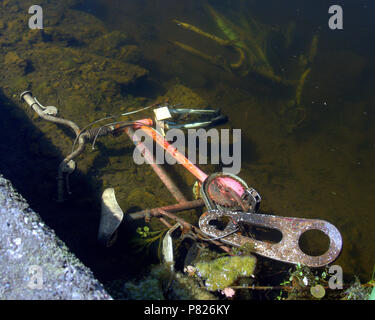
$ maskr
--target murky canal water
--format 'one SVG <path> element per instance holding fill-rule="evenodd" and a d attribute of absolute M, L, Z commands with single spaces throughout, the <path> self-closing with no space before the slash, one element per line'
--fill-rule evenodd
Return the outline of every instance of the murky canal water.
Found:
<path fill-rule="evenodd" d="M 45 20 L 45 34 L 39 40 L 7 19 L 5 12 L 21 23 L 27 19 L 22 13 L 26 5 L 19 1 L 4 3 L 0 22 L 5 26 L 0 53 L 4 70 L 0 83 L 4 108 L 3 127 L 9 135 L 2 134 L 0 171 L 10 178 L 45 220 L 102 281 L 124 278 L 136 273 L 141 262 L 128 246 L 125 225 L 118 243 L 110 249 L 102 249 L 95 243 L 100 207 L 97 199 L 104 188 L 114 186 L 122 210 L 152 207 L 173 203 L 173 198 L 167 193 L 150 168 L 145 166 L 137 167 L 132 161 L 133 146 L 125 137 L 102 139 L 94 152 L 88 151 L 79 161 L 79 173 L 71 176 L 72 195 L 69 203 L 62 206 L 49 203 L 55 195 L 55 176 L 58 163 L 71 147 L 72 135 L 65 130 L 36 118 L 14 95 L 31 88 L 42 103 L 56 105 L 65 118 L 72 118 L 82 126 L 109 113 L 135 109 L 149 103 L 165 99 L 191 107 L 209 106 L 220 109 L 230 120 L 224 127 L 242 129 L 242 169 L 239 176 L 262 194 L 261 210 L 279 215 L 323 219 L 332 223 L 342 232 L 344 247 L 337 262 L 349 277 L 355 274 L 369 281 L 374 264 L 375 174 L 375 98 L 374 21 L 375 5 L 369 1 L 209 1 L 147 1 L 93 0 L 89 1 L 69 1 L 64 5 L 55 6 L 46 1 Z M 182 21 L 203 31 L 237 43 L 246 56 L 242 62 L 239 52 L 181 26 Z M 344 7 L 344 30 L 331 30 L 328 26 L 328 9 L 333 3 Z M 190 197 L 194 178 L 180 168 L 169 170 Z M 105 65 L 109 61 L 116 69 L 94 69 L 99 65 Z M 32 68 L 23 67 L 18 59 L 31 62 Z M 121 78 L 131 68 L 134 79 Z M 202 166 L 208 172 L 217 171 L 216 166 Z M 311 251 L 321 240 L 312 238 Z M 240 63 L 240 68 L 229 68 L 231 64 Z M 197 216 L 188 213 L 193 221 Z M 9 56 L 9 52 L 15 52 L 17 56 Z"/>

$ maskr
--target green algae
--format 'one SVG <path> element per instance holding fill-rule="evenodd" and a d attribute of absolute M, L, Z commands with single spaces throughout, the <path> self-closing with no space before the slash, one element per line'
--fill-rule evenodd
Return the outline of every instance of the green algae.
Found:
<path fill-rule="evenodd" d="M 256 261 L 255 257 L 251 256 L 230 256 L 232 257 L 227 256 L 208 262 L 199 262 L 195 265 L 197 269 L 198 275 L 202 277 L 205 281 L 206 288 L 212 291 L 222 290 L 232 285 L 238 278 L 243 277 L 248 277 L 252 276 L 255 270 L 256 265 Z"/>
<path fill-rule="evenodd" d="M 229 25 L 232 24 L 222 16 L 217 13 L 211 6 L 207 5 L 208 10 L 213 17 L 218 27 L 229 40 L 234 42 L 237 46 L 244 47 L 242 43 L 239 40 L 237 34 L 233 31 Z"/>
<path fill-rule="evenodd" d="M 232 43 L 234 47 L 239 48 L 240 58 L 238 63 L 232 65 L 232 67 L 237 68 L 243 67 L 239 71 L 242 76 L 246 76 L 250 71 L 258 74 L 277 83 L 281 83 L 284 81 L 281 76 L 276 74 L 268 58 L 267 47 L 271 31 L 269 27 L 261 24 L 252 17 L 244 14 L 239 14 L 236 18 L 237 24 L 235 24 L 216 11 L 211 6 L 207 6 L 208 9 L 218 27 Z M 246 59 L 248 63 L 244 63 Z"/>
<path fill-rule="evenodd" d="M 17 95 L 27 89 L 31 90 L 43 105 L 54 105 L 58 108 L 60 116 L 74 121 L 81 127 L 110 113 L 115 114 L 125 111 L 130 107 L 135 108 L 144 104 L 146 99 L 123 95 L 123 89 L 148 75 L 148 70 L 137 65 L 141 58 L 141 53 L 137 45 L 127 43 L 129 37 L 122 33 L 109 30 L 104 26 L 102 21 L 90 14 L 69 8 L 79 2 L 71 0 L 63 3 L 56 1 L 42 1 L 43 9 L 47 12 L 44 30 L 30 30 L 27 26 L 27 15 L 19 8 L 10 12 L 0 11 L 1 26 L 5 29 L 0 41 L 0 60 L 6 67 L 3 71 L 0 86 L 5 87 L 5 92 L 25 111 L 32 121 L 62 154 L 70 153 L 73 137 L 70 131 L 58 125 L 41 120 L 33 111 L 18 103 Z M 167 204 L 174 200 L 167 196 L 155 195 L 153 186 L 157 184 L 162 191 L 162 184 L 147 166 L 137 169 L 132 159 L 133 145 L 127 137 L 117 139 L 111 138 L 98 141 L 97 150 L 92 151 L 88 146 L 77 160 L 78 172 L 85 174 L 99 194 L 102 187 L 110 186 L 116 188 L 116 193 L 120 195 L 121 205 L 125 211 L 133 206 L 146 205 L 150 207 Z M 27 147 L 35 157 L 53 157 L 53 152 L 46 150 L 36 142 Z M 139 189 L 132 189 L 134 185 L 143 183 L 146 191 Z M 89 203 L 88 199 L 77 199 L 78 203 Z M 73 183 L 72 191 L 74 200 L 74 174 L 70 178 Z M 117 154 L 116 161 L 110 156 Z M 107 170 L 107 165 L 115 167 Z M 11 6 L 3 2 L 3 6 Z M 54 188 L 53 183 L 48 186 Z"/>
<path fill-rule="evenodd" d="M 209 292 L 203 288 L 200 288 L 198 283 L 192 278 L 182 274 L 183 273 L 178 272 L 171 274 L 170 269 L 165 265 L 152 266 L 150 273 L 140 281 L 128 281 L 124 286 L 125 296 L 130 299 L 141 300 L 163 300 L 168 299 L 177 300 L 215 300 L 216 298 Z"/>
<path fill-rule="evenodd" d="M 21 58 L 15 51 L 10 51 L 6 54 L 5 55 L 4 60 L 4 64 L 7 69 L 11 72 L 16 73 L 14 74 L 22 76 L 26 73 L 27 65 L 28 67 L 28 63 L 26 60 Z"/>

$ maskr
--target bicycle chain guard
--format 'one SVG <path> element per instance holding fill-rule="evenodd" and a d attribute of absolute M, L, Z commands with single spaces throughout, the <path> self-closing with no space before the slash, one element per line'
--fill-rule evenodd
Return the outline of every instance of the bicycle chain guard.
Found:
<path fill-rule="evenodd" d="M 254 248 L 255 253 L 265 257 L 284 262 L 296 264 L 300 263 L 310 267 L 320 267 L 328 264 L 335 260 L 340 254 L 342 247 L 342 238 L 340 233 L 336 227 L 328 222 L 323 220 L 288 217 L 282 217 L 257 213 L 261 199 L 260 195 L 239 178 L 233 175 L 223 174 L 213 174 L 206 179 L 202 185 L 201 190 L 202 197 L 209 211 L 202 214 L 199 220 L 199 227 L 202 232 L 208 236 L 215 239 L 221 239 L 222 242 L 236 247 L 240 247 L 247 243 L 251 244 Z M 312 256 L 308 255 L 302 251 L 299 245 L 299 240 L 302 234 L 309 230 L 319 230 L 329 237 L 330 242 L 329 249 L 323 254 L 319 256 Z M 248 237 L 242 235 L 236 232 L 241 223 L 278 230 L 282 233 L 282 240 L 276 243 L 261 241 Z M 224 230 L 220 230 L 214 225 L 210 223 L 223 217 L 227 217 L 231 219 Z"/>

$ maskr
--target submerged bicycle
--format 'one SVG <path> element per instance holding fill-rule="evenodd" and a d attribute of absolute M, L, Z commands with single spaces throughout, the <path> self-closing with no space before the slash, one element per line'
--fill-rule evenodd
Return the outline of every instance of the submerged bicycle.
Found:
<path fill-rule="evenodd" d="M 57 116 L 57 109 L 51 106 L 45 107 L 34 97 L 30 91 L 21 93 L 21 97 L 42 119 L 70 127 L 74 132 L 76 136 L 71 153 L 62 160 L 58 169 L 58 201 L 64 201 L 65 191 L 70 192 L 68 178 L 76 167 L 74 159 L 84 151 L 86 143 L 91 142 L 93 146 L 98 138 L 111 134 L 118 135 L 125 132 L 141 151 L 148 162 L 178 203 L 170 206 L 151 209 L 127 215 L 127 219 L 133 219 L 157 217 L 169 228 L 164 242 L 166 248 L 165 259 L 173 263 L 173 251 L 171 247 L 171 233 L 178 228 L 184 229 L 184 234 L 189 233 L 196 241 L 208 241 L 229 253 L 231 246 L 240 247 L 249 243 L 254 249 L 254 253 L 271 259 L 294 264 L 301 264 L 312 267 L 322 267 L 332 262 L 339 256 L 342 246 L 342 236 L 335 226 L 325 220 L 284 217 L 258 213 L 261 200 L 259 193 L 236 175 L 220 173 L 206 174 L 164 139 L 163 133 L 156 130 L 154 126 L 161 119 L 157 117 L 153 119 L 149 118 L 132 121 L 113 121 L 113 116 L 100 119 L 91 123 L 81 130 L 74 122 Z M 162 148 L 197 178 L 201 199 L 188 202 L 178 187 L 161 166 L 156 163 L 153 155 L 141 141 L 137 135 L 139 131 L 153 139 L 158 146 Z M 117 203 L 114 188 L 108 188 L 103 192 L 101 217 L 98 235 L 98 240 L 108 246 L 112 243 L 117 230 L 124 218 L 124 213 Z M 162 107 L 170 115 L 185 115 L 194 114 L 207 117 L 204 121 L 200 121 L 187 124 L 179 124 L 169 120 L 165 122 L 164 129 L 205 127 L 227 119 L 217 110 L 180 109 L 166 104 L 154 104 L 134 111 L 120 115 L 125 116 L 149 109 L 154 109 L 156 116 Z M 299 246 L 299 237 L 308 230 L 319 230 L 328 236 L 330 242 L 329 249 L 323 254 L 319 256 L 311 256 L 304 253 Z M 276 243 L 261 241 L 245 235 L 245 225 L 276 229 L 282 233 L 282 239 Z M 199 226 L 191 225 L 174 213 L 203 206 L 208 210 L 199 217 Z M 228 221 L 224 228 L 219 228 L 216 222 L 224 220 Z M 95 127 L 91 127 L 103 121 L 108 123 Z M 172 226 L 166 219 L 172 220 L 176 223 Z"/>

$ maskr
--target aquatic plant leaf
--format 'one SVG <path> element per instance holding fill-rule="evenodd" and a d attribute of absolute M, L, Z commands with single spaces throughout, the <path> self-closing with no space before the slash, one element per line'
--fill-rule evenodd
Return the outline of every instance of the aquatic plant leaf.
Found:
<path fill-rule="evenodd" d="M 171 234 L 181 225 L 177 222 L 173 227 L 169 229 L 164 238 L 162 244 L 162 251 L 164 262 L 171 265 L 171 269 L 173 270 L 174 261 L 173 248 L 173 244 Z"/>
<path fill-rule="evenodd" d="M 98 234 L 98 240 L 103 243 L 107 245 L 110 239 L 120 225 L 123 218 L 123 212 L 116 200 L 114 188 L 106 188 L 102 195 L 102 207 L 101 216 Z"/>

